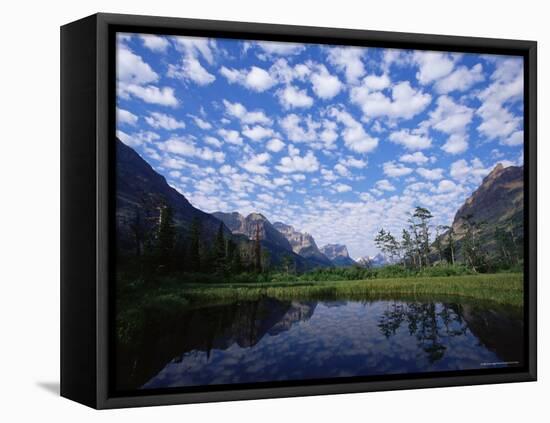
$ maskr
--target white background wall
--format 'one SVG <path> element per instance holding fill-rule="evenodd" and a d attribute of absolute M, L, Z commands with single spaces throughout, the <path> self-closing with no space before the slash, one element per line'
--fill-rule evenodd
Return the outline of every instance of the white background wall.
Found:
<path fill-rule="evenodd" d="M 544 265 L 550 251 L 543 241 L 550 236 L 549 225 L 542 217 L 539 222 L 539 383 L 530 383 L 241 402 L 96 412 L 55 395 L 59 381 L 59 60 L 59 26 L 98 11 L 291 24 L 537 40 L 539 44 L 539 217 L 548 216 L 550 212 L 546 183 L 550 183 L 549 138 L 550 29 L 544 1 L 516 0 L 482 1 L 476 0 L 444 1 L 402 0 L 398 1 L 318 0 L 309 2 L 294 0 L 261 1 L 227 0 L 176 1 L 162 0 L 75 1 L 67 2 L 9 0 L 2 3 L 0 82 L 0 184 L 0 337 L 0 421 L 67 421 L 85 422 L 100 419 L 107 421 L 166 421 L 178 418 L 186 421 L 285 422 L 305 421 L 328 422 L 366 421 L 447 422 L 498 422 L 541 421 L 548 418 L 549 367 L 546 360 L 549 338 L 543 332 L 548 329 L 550 302 L 546 285 L 550 272 Z"/>

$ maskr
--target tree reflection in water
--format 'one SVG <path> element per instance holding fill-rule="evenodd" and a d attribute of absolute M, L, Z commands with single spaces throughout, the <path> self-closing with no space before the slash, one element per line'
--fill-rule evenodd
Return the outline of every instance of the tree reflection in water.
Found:
<path fill-rule="evenodd" d="M 395 302 L 390 304 L 387 310 L 381 314 L 378 325 L 381 333 L 387 338 L 393 337 L 403 324 L 407 325 L 409 335 L 416 337 L 419 347 L 426 353 L 430 363 L 436 362 L 445 356 L 446 347 L 445 338 L 464 335 L 469 328 L 461 315 L 460 306 L 446 303 L 421 303 L 415 302 L 407 303 Z"/>

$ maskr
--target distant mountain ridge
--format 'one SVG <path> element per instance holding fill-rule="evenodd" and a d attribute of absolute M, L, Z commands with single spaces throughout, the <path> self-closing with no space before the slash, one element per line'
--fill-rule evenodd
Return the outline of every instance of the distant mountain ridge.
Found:
<path fill-rule="evenodd" d="M 324 246 L 319 250 L 336 266 L 344 266 L 342 267 L 352 266 L 357 264 L 349 255 L 346 245 L 338 244 L 328 244 Z"/>
<path fill-rule="evenodd" d="M 223 222 L 229 228 L 232 233 L 245 235 L 251 240 L 255 239 L 256 231 L 259 230 L 259 236 L 261 240 L 264 240 L 285 250 L 292 251 L 292 247 L 288 241 L 269 221 L 266 217 L 259 213 L 252 213 L 247 216 L 246 217 L 237 212 L 228 213 L 220 212 L 214 212 L 212 215 Z"/>
<path fill-rule="evenodd" d="M 228 213 L 222 212 L 215 212 L 211 214 L 222 222 L 230 229 L 233 234 L 244 235 L 250 240 L 254 240 L 258 232 L 262 245 L 271 253 L 271 259 L 273 263 L 279 265 L 284 261 L 285 257 L 292 259 L 297 270 L 308 270 L 316 267 L 327 266 L 331 266 L 330 262 L 325 262 L 309 255 L 298 254 L 289 241 L 266 217 L 259 213 L 254 213 L 244 216 L 237 212 Z"/>
<path fill-rule="evenodd" d="M 315 261 L 324 266 L 331 266 L 332 264 L 330 260 L 319 249 L 312 235 L 295 230 L 293 226 L 285 224 L 281 222 L 274 222 L 273 227 L 281 233 L 287 239 L 291 246 L 293 251 L 301 256 Z"/>
<path fill-rule="evenodd" d="M 373 256 L 365 256 L 358 259 L 357 258 L 357 263 L 361 266 L 369 268 L 375 268 L 384 266 L 389 263 L 387 259 L 385 258 L 383 254 L 379 253 Z"/>

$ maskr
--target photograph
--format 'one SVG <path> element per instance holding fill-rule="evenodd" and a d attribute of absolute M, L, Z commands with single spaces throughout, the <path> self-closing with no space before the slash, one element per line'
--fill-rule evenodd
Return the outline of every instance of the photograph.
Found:
<path fill-rule="evenodd" d="M 114 34 L 116 122 L 111 143 L 113 155 L 112 215 L 113 245 L 112 312 L 110 316 L 113 393 L 121 395 L 156 392 L 312 383 L 381 380 L 400 377 L 476 374 L 526 369 L 527 360 L 525 324 L 526 238 L 524 207 L 524 132 L 526 67 L 522 55 L 292 42 L 172 34 L 118 31 Z"/>

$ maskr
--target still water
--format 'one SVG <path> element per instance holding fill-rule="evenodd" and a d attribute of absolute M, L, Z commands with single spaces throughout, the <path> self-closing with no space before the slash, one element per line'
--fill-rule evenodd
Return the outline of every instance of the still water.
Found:
<path fill-rule="evenodd" d="M 337 301 L 282 301 L 271 298 L 201 308 L 187 312 L 169 322 L 151 322 L 139 343 L 130 349 L 119 351 L 117 382 L 120 389 L 160 388 L 358 376 L 491 368 L 521 365 L 523 360 L 523 321 L 521 309 L 488 302 L 477 302 L 468 300 L 428 301 L 413 300 Z"/>

